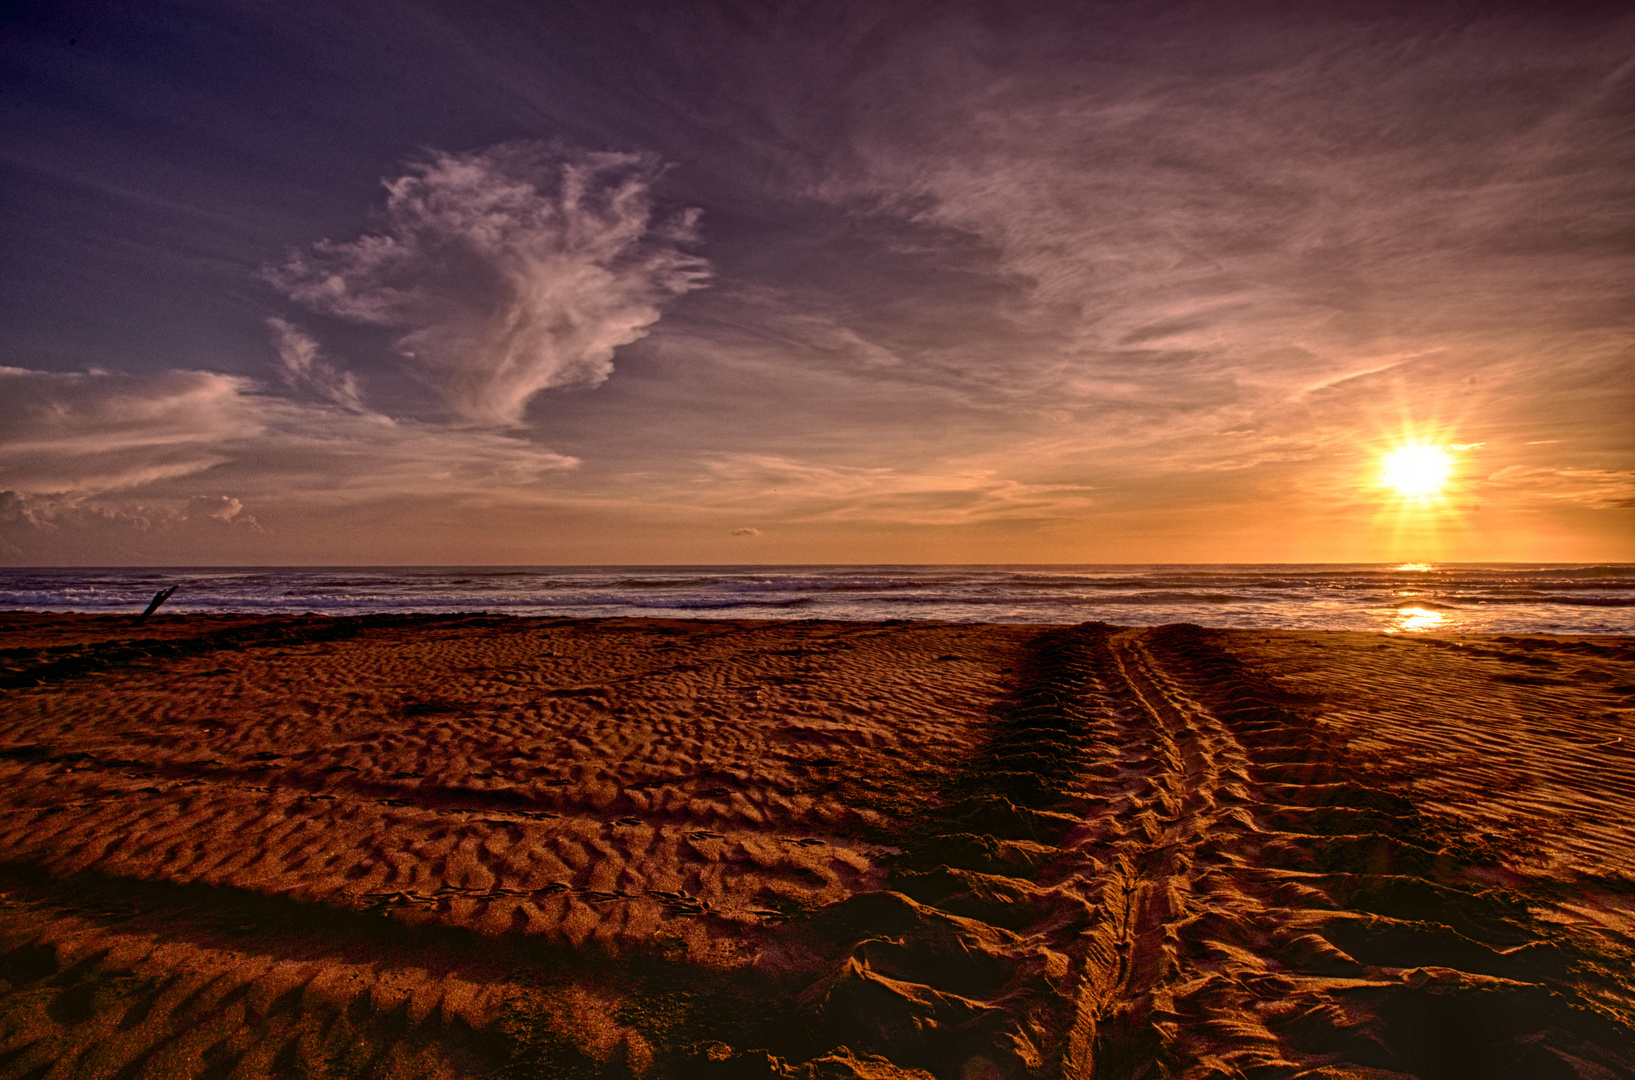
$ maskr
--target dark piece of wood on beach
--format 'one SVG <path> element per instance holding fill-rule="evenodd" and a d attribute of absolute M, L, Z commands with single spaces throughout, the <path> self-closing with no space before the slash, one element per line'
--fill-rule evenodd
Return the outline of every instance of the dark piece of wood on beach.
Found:
<path fill-rule="evenodd" d="M 157 592 L 145 611 L 139 617 L 139 621 L 144 620 L 153 614 L 176 590 L 177 586 L 173 585 Z"/>

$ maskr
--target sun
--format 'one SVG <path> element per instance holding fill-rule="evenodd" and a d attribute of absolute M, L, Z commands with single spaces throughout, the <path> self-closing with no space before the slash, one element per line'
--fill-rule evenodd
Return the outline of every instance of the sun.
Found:
<path fill-rule="evenodd" d="M 1386 455 L 1382 463 L 1381 484 L 1395 489 L 1404 496 L 1423 497 L 1435 494 L 1446 484 L 1453 467 L 1453 461 L 1450 455 L 1441 447 L 1418 445 L 1402 447 Z"/>

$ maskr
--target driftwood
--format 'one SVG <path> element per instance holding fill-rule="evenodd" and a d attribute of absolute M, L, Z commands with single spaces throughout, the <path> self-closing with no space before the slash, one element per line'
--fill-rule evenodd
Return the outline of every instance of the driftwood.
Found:
<path fill-rule="evenodd" d="M 145 611 L 139 617 L 138 621 L 144 620 L 153 614 L 176 590 L 177 586 L 173 585 L 157 592 Z"/>

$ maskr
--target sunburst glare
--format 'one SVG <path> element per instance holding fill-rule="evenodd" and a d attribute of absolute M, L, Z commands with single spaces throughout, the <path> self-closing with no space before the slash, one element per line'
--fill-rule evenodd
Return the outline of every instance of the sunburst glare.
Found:
<path fill-rule="evenodd" d="M 1402 447 L 1387 454 L 1383 460 L 1380 482 L 1405 496 L 1424 497 L 1436 494 L 1444 487 L 1452 471 L 1453 460 L 1446 450 L 1436 446 L 1415 445 Z"/>

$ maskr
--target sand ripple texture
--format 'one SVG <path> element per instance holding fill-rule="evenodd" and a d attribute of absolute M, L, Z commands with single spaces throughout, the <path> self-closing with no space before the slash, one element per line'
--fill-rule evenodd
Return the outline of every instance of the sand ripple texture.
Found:
<path fill-rule="evenodd" d="M 1431 637 L 1078 627 L 416 617 L 300 618 L 4 616 L 0 628 L 0 1077 L 340 1076 L 935 1077 L 1620 1077 L 1635 1073 L 1635 748 L 1624 741 L 1635 699 L 1635 649 L 1620 639 Z"/>

